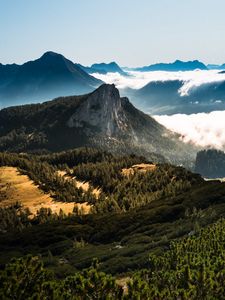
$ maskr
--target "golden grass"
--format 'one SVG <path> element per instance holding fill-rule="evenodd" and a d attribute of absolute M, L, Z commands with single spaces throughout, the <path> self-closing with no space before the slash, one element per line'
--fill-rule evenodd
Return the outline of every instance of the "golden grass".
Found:
<path fill-rule="evenodd" d="M 62 202 L 54 201 L 50 194 L 45 193 L 34 184 L 32 180 L 30 180 L 28 176 L 20 174 L 16 167 L 0 167 L 0 207 L 6 207 L 11 205 L 18 201 L 22 204 L 25 208 L 28 207 L 34 216 L 41 207 L 50 208 L 55 213 L 59 213 L 60 208 L 67 214 L 72 212 L 74 207 L 74 203 L 66 203 Z"/>

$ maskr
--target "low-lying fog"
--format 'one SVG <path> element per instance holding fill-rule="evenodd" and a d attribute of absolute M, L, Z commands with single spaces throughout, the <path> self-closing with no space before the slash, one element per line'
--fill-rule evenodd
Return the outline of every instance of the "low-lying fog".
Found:
<path fill-rule="evenodd" d="M 187 95 L 191 90 L 191 89 L 199 86 L 205 83 L 211 83 L 216 82 L 225 81 L 225 73 L 222 73 L 221 70 L 196 70 L 194 71 L 188 71 L 170 72 L 162 71 L 140 72 L 128 72 L 129 76 L 123 76 L 118 73 L 114 73 L 100 74 L 96 73 L 92 74 L 94 76 L 99 79 L 103 80 L 105 82 L 110 84 L 114 83 L 117 88 L 121 89 L 129 87 L 130 88 L 137 89 L 141 88 L 147 84 L 147 83 L 157 81 L 161 81 L 178 80 L 183 82 L 183 85 L 179 91 L 181 96 Z"/>

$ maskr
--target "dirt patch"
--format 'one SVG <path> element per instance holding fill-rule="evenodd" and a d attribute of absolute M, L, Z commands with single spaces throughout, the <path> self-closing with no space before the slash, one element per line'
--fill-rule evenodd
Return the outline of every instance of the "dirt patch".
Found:
<path fill-rule="evenodd" d="M 141 164 L 134 165 L 130 168 L 126 168 L 122 169 L 122 174 L 125 176 L 130 176 L 134 175 L 134 173 L 138 171 L 138 172 L 145 173 L 151 171 L 156 171 L 154 170 L 158 167 L 154 164 L 145 164 L 143 163 Z"/>
<path fill-rule="evenodd" d="M 130 277 L 122 277 L 124 278 L 120 278 L 116 279 L 116 284 L 120 286 L 121 287 L 122 287 L 124 294 L 126 294 L 127 296 L 128 290 L 128 282 L 132 280 L 131 279 Z"/>
<path fill-rule="evenodd" d="M 6 207 L 11 205 L 18 201 L 25 207 L 28 207 L 33 215 L 42 207 L 51 207 L 52 211 L 58 213 L 61 208 L 66 214 L 73 212 L 74 203 L 66 203 L 62 202 L 54 201 L 50 194 L 45 193 L 34 184 L 32 180 L 31 181 L 27 175 L 21 175 L 18 170 L 14 167 L 0 167 L 0 207 Z"/>

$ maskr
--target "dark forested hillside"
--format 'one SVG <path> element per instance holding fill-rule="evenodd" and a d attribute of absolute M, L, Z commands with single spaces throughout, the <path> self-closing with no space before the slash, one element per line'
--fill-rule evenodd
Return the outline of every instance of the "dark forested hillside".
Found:
<path fill-rule="evenodd" d="M 149 263 L 143 270 L 135 272 L 128 277 L 117 280 L 114 276 L 101 272 L 101 263 L 95 259 L 90 267 L 59 280 L 57 277 L 44 267 L 40 256 L 28 256 L 19 259 L 15 259 L 5 266 L 0 273 L 0 295 L 5 299 L 14 299 L 15 291 L 17 299 L 20 299 L 39 296 L 42 299 L 70 299 L 74 300 L 87 298 L 92 299 L 126 300 L 135 299 L 164 300 L 181 299 L 190 300 L 205 299 L 203 300 L 219 299 L 223 300 L 225 291 L 224 286 L 224 246 L 225 234 L 224 236 L 225 222 L 223 218 L 217 222 L 199 231 L 184 239 L 171 243 L 166 251 L 159 255 L 151 254 L 148 259 Z M 49 255 L 48 264 L 52 265 L 56 263 L 56 259 L 53 255 Z"/>
<path fill-rule="evenodd" d="M 225 177 L 225 153 L 222 151 L 214 149 L 210 149 L 208 150 L 204 150 L 197 153 L 196 161 L 195 166 L 195 172 L 199 173 L 203 176 L 207 177 L 208 178 L 221 178 Z"/>

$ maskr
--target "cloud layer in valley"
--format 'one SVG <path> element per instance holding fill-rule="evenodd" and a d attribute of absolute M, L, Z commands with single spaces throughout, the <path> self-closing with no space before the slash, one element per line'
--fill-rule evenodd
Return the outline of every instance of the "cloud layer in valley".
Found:
<path fill-rule="evenodd" d="M 96 74 L 98 73 L 92 74 L 92 75 L 99 79 L 103 80 L 104 82 L 112 84 L 113 83 L 120 89 L 127 88 L 127 87 L 135 89 L 141 88 L 150 82 L 159 81 L 163 81 L 176 80 L 183 81 L 183 85 L 179 91 L 180 95 L 183 96 L 188 95 L 193 88 L 198 87 L 205 83 L 211 83 L 216 82 L 225 81 L 225 73 L 221 73 L 217 70 L 197 70 L 193 71 L 189 71 L 183 72 L 184 71 L 174 72 L 159 71 L 149 72 L 129 72 L 129 76 L 123 76 L 118 73 Z"/>
<path fill-rule="evenodd" d="M 206 148 L 209 147 L 225 150 L 225 111 L 214 111 L 210 113 L 201 113 L 188 115 L 182 114 L 177 114 L 169 116 L 165 115 L 157 116 L 153 116 L 157 121 L 169 129 L 182 135 L 182 140 L 185 142 L 191 142 L 195 144 Z"/>

